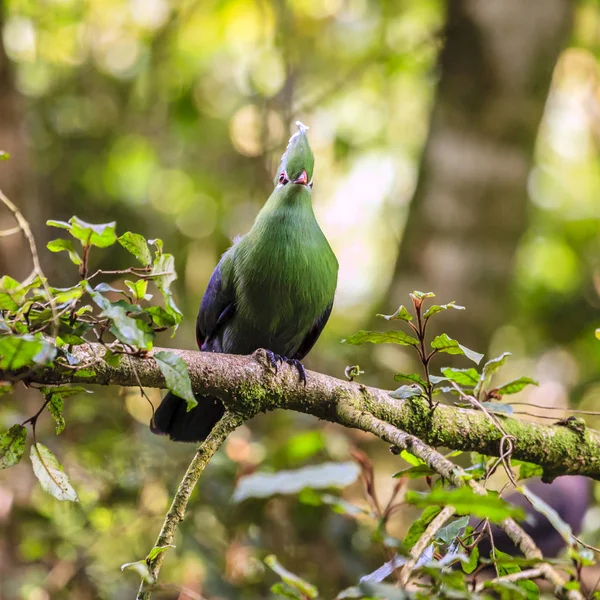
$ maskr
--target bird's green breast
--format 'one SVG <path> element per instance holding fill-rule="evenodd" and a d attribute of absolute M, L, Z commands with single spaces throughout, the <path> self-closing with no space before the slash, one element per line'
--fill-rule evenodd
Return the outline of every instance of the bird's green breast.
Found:
<path fill-rule="evenodd" d="M 258 217 L 253 228 L 234 248 L 233 264 L 236 293 L 236 334 L 247 337 L 253 347 L 265 347 L 279 354 L 289 355 L 294 353 L 315 322 L 332 302 L 337 282 L 338 262 L 313 214 L 310 188 L 288 184 L 289 190 L 276 189 Z"/>

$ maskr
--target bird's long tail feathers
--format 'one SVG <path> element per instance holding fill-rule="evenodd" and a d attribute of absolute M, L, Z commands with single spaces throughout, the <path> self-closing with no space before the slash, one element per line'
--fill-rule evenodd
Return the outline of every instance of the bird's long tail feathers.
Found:
<path fill-rule="evenodd" d="M 156 434 L 168 435 L 172 441 L 193 442 L 200 442 L 206 439 L 213 428 L 225 412 L 225 406 L 216 398 L 207 396 L 195 395 L 198 405 L 190 411 L 186 411 L 186 401 L 169 392 L 164 398 L 156 411 L 150 424 L 151 431 Z"/>

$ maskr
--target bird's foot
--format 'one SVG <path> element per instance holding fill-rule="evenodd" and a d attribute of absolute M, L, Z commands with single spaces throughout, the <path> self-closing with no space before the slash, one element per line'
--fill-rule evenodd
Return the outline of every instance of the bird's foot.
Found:
<path fill-rule="evenodd" d="M 267 359 L 276 374 L 278 371 L 278 363 L 281 364 L 285 363 L 297 369 L 301 380 L 305 386 L 307 379 L 306 377 L 306 373 L 304 365 L 300 361 L 296 359 L 292 359 L 276 354 L 269 350 L 265 350 Z"/>

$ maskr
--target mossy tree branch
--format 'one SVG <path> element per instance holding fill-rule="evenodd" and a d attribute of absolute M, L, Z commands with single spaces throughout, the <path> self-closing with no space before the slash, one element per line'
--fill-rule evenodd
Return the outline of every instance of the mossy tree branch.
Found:
<path fill-rule="evenodd" d="M 339 379 L 315 372 L 309 372 L 306 385 L 300 383 L 296 370 L 283 366 L 275 375 L 261 350 L 250 357 L 170 349 L 186 361 L 194 391 L 219 397 L 230 411 L 246 421 L 258 413 L 278 409 L 295 410 L 347 426 L 372 431 L 357 413 L 367 420 L 373 417 L 421 440 L 429 446 L 441 446 L 464 451 L 476 451 L 488 456 L 499 456 L 502 434 L 483 412 L 439 404 L 432 412 L 424 401 L 392 399 L 387 391 Z M 600 481 L 600 436 L 589 430 L 572 429 L 562 425 L 549 426 L 500 416 L 506 435 L 514 437 L 512 458 L 539 464 L 544 470 L 546 479 L 561 475 L 584 475 Z M 146 357 L 133 357 L 112 368 L 101 359 L 106 347 L 99 344 L 84 344 L 73 349 L 73 353 L 84 363 L 94 369 L 95 376 L 79 377 L 77 372 L 50 367 L 27 373 L 26 381 L 47 384 L 69 383 L 132 386 L 165 388 L 165 381 L 151 353 Z M 0 379 L 23 378 L 23 373 L 0 373 Z"/>

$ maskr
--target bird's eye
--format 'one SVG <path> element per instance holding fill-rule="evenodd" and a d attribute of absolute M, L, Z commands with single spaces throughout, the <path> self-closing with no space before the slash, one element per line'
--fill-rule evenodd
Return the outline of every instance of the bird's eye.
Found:
<path fill-rule="evenodd" d="M 279 176 L 278 181 L 279 184 L 284 185 L 288 183 L 288 179 L 286 174 L 284 170 Z"/>

